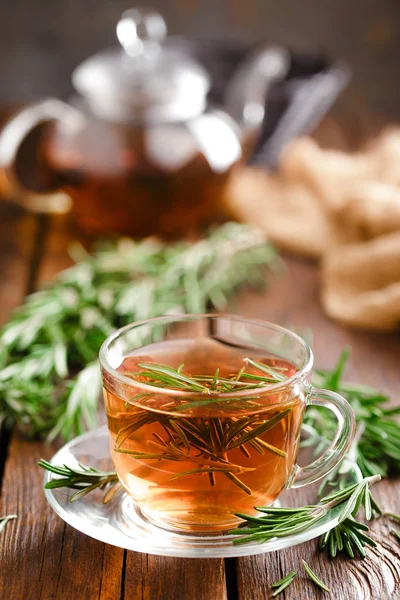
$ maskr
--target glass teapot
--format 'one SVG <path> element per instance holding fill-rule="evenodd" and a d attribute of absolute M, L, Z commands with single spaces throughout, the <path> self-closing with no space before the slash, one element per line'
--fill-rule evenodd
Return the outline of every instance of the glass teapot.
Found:
<path fill-rule="evenodd" d="M 264 114 L 265 99 L 272 82 L 285 76 L 288 66 L 288 58 L 284 50 L 272 47 L 262 48 L 241 63 L 227 89 L 224 108 L 208 106 L 207 96 L 211 78 L 202 66 L 166 37 L 166 24 L 160 14 L 148 10 L 130 9 L 123 14 L 117 26 L 117 36 L 121 47 L 96 54 L 77 67 L 71 78 L 78 95 L 68 104 L 55 99 L 47 99 L 24 108 L 6 123 L 0 135 L 0 160 L 9 188 L 18 199 L 39 209 L 60 212 L 67 210 L 71 199 L 76 220 L 81 229 L 90 234 L 114 232 L 136 236 L 155 234 L 175 237 L 192 231 L 217 219 L 226 185 L 235 166 L 246 161 L 257 141 Z"/>

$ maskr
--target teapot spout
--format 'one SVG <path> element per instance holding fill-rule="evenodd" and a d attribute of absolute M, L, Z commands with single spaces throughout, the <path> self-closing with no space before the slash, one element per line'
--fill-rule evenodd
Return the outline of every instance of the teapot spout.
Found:
<path fill-rule="evenodd" d="M 265 103 L 270 88 L 273 83 L 284 78 L 289 70 L 290 62 L 290 54 L 284 48 L 269 46 L 258 49 L 242 61 L 228 87 L 225 98 L 225 109 L 239 125 L 244 133 L 256 133 L 261 126 L 264 118 Z"/>

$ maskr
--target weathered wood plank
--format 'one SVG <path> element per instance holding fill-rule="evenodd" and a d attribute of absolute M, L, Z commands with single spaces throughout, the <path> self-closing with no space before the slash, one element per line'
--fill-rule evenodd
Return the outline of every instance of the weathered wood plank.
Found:
<path fill-rule="evenodd" d="M 19 518 L 8 525 L 7 533 L 0 538 L 1 571 L 8 574 L 0 578 L 0 597 L 31 598 L 35 600 L 41 598 L 99 598 L 105 600 L 121 597 L 121 575 L 123 567 L 124 551 L 95 541 L 66 526 L 53 512 L 46 502 L 43 492 L 43 471 L 36 465 L 40 457 L 50 458 L 57 448 L 56 444 L 50 447 L 43 443 L 23 440 L 18 435 L 14 435 L 10 444 L 5 470 L 3 492 L 0 505 L 0 514 L 17 513 Z M 70 262 L 66 252 L 68 229 L 60 219 L 55 219 L 45 239 L 36 241 L 43 246 L 35 249 L 36 263 L 43 249 L 44 255 L 40 264 L 35 264 L 38 283 L 49 278 Z M 16 282 L 12 278 L 14 271 L 7 276 L 10 286 L 17 292 Z M 23 262 L 25 269 L 30 263 L 29 256 L 23 256 Z"/>
<path fill-rule="evenodd" d="M 36 218 L 27 214 L 18 207 L 2 202 L 0 208 L 1 235 L 0 240 L 0 325 L 4 322 L 12 310 L 21 302 L 29 286 L 30 263 L 37 226 Z M 0 422 L 0 490 L 9 437 L 7 432 L 2 428 Z"/>
<path fill-rule="evenodd" d="M 30 264 L 37 225 L 37 221 L 35 217 L 24 212 L 19 208 L 10 204 L 0 203 L 0 219 L 1 225 L 0 248 L 0 323 L 4 322 L 10 313 L 22 300 L 25 294 L 29 276 Z"/>
<path fill-rule="evenodd" d="M 128 552 L 125 572 L 124 587 L 126 600 L 204 600 L 208 599 L 219 600 L 227 600 L 225 584 L 224 564 L 223 560 L 213 559 L 182 559 L 153 556 Z"/>
<path fill-rule="evenodd" d="M 0 513 L 17 513 L 19 518 L 8 524 L 6 532 L 0 539 L 1 570 L 0 585 L 0 598 L 21 598 L 34 600 L 56 598 L 103 599 L 120 598 L 120 582 L 123 564 L 123 551 L 113 547 L 108 547 L 72 529 L 56 516 L 46 501 L 43 492 L 43 471 L 36 465 L 40 457 L 49 459 L 55 451 L 55 445 L 50 447 L 38 442 L 26 441 L 15 434 L 10 445 L 5 471 Z"/>

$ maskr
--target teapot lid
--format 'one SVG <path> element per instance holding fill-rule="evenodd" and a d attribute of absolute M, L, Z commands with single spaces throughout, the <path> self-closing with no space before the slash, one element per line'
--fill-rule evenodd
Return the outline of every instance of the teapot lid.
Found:
<path fill-rule="evenodd" d="M 123 13 L 117 25 L 117 37 L 122 47 L 98 53 L 86 60 L 74 70 L 72 78 L 74 86 L 86 99 L 94 113 L 104 118 L 115 120 L 154 121 L 172 121 L 188 119 L 203 111 L 210 82 L 207 72 L 197 63 L 182 52 L 168 46 L 164 43 L 167 31 L 166 23 L 160 14 L 154 11 L 145 9 L 130 9 Z"/>

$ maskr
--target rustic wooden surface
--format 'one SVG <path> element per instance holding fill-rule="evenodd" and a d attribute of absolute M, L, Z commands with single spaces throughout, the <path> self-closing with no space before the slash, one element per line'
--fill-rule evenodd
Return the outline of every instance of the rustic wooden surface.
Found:
<path fill-rule="evenodd" d="M 375 522 L 372 529 L 380 547 L 369 551 L 366 561 L 338 559 L 334 563 L 316 552 L 314 541 L 282 552 L 235 560 L 186 560 L 147 556 L 110 547 L 84 536 L 63 523 L 46 504 L 42 489 L 42 473 L 36 465 L 40 457 L 49 458 L 57 448 L 36 442 L 28 442 L 2 431 L 0 435 L 0 515 L 17 512 L 20 518 L 8 524 L 0 539 L 0 600 L 93 600 L 226 600 L 263 600 L 271 597 L 270 584 L 292 569 L 298 569 L 304 557 L 330 586 L 334 600 L 383 600 L 400 598 L 400 548 L 388 534 L 387 522 Z M 375 128 L 370 114 L 378 115 L 378 121 L 400 117 L 398 64 L 400 11 L 398 0 L 379 2 L 364 0 L 326 2 L 281 0 L 278 4 L 259 0 L 217 2 L 210 0 L 143 0 L 140 4 L 151 4 L 166 14 L 170 31 L 208 38 L 227 36 L 285 42 L 302 47 L 324 49 L 351 62 L 356 77 L 334 111 L 345 123 L 345 129 L 330 121 L 323 129 L 325 137 L 338 146 L 354 146 Z M 114 24 L 122 10 L 134 4 L 130 0 L 54 2 L 31 0 L 28 11 L 26 0 L 0 3 L 1 101 L 18 101 L 49 95 L 66 97 L 71 91 L 69 77 L 73 68 L 89 54 L 115 42 Z M 276 281 L 264 296 L 246 293 L 234 311 L 269 319 L 293 327 L 312 327 L 317 365 L 332 366 L 345 343 L 354 348 L 347 376 L 383 389 L 398 403 L 400 342 L 398 335 L 385 336 L 351 331 L 325 319 L 318 302 L 318 268 L 310 263 L 288 257 L 288 274 Z M 66 249 L 69 236 L 60 222 L 47 223 L 6 205 L 0 205 L 0 322 L 4 322 L 11 311 L 35 286 L 68 264 Z M 288 600 L 312 600 L 323 596 L 302 575 L 279 597 Z M 399 483 L 382 481 L 375 490 L 384 508 L 400 511 Z"/>
<path fill-rule="evenodd" d="M 340 600 L 382 600 L 400 598 L 400 548 L 389 534 L 389 524 L 383 520 L 372 523 L 373 534 L 379 545 L 377 549 L 369 550 L 366 561 L 340 559 L 332 562 L 317 551 L 314 541 L 281 552 L 239 559 L 211 560 L 179 559 L 149 556 L 108 546 L 87 537 L 66 525 L 47 505 L 42 490 L 42 473 L 36 465 L 39 457 L 50 458 L 56 449 L 39 442 L 24 441 L 15 434 L 2 433 L 0 450 L 4 469 L 0 502 L 0 514 L 18 513 L 19 518 L 9 524 L 0 539 L 0 599 L 40 599 L 162 600 L 263 600 L 271 597 L 271 584 L 292 569 L 301 571 L 301 558 L 306 559 L 332 590 L 331 597 Z M 343 345 L 350 344 L 353 350 L 348 376 L 380 388 L 396 398 L 400 383 L 400 341 L 397 335 L 380 335 L 351 331 L 327 320 L 321 311 L 318 299 L 318 268 L 311 263 L 287 257 L 288 272 L 275 280 L 270 290 L 262 296 L 249 292 L 242 295 L 234 311 L 299 328 L 310 327 L 313 331 L 317 365 L 333 366 Z M 66 248 L 70 236 L 60 219 L 47 223 L 4 204 L 0 213 L 2 232 L 0 243 L 0 318 L 3 322 L 12 308 L 20 303 L 25 293 L 69 264 Z M 321 597 L 321 593 L 301 573 L 291 587 L 281 596 L 287 600 L 311 600 Z M 400 484 L 383 480 L 376 488 L 376 496 L 386 509 L 399 510 Z M 343 145 L 343 133 L 329 120 L 322 131 L 337 145 Z M 303 490 L 304 500 L 312 500 Z"/>

